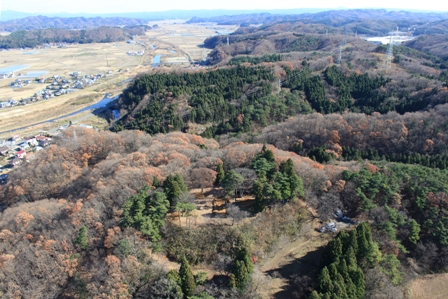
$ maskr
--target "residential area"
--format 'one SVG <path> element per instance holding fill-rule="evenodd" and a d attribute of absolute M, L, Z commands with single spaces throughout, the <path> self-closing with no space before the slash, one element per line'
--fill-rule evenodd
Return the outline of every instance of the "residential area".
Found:
<path fill-rule="evenodd" d="M 19 78 L 8 84 L 12 88 L 23 88 L 32 84 L 47 84 L 45 88 L 37 92 L 32 96 L 28 98 L 23 98 L 19 100 L 11 99 L 7 101 L 0 102 L 0 108 L 5 108 L 29 104 L 30 103 L 45 100 L 65 94 L 78 91 L 94 84 L 100 84 L 98 81 L 112 75 L 113 71 L 109 71 L 104 74 L 101 73 L 92 75 L 88 74 L 83 74 L 80 72 L 72 72 L 69 78 L 57 75 L 47 78 L 40 77 L 33 80 L 23 80 Z M 10 76 L 7 74 L 0 74 L 0 79 L 6 76 Z"/>
<path fill-rule="evenodd" d="M 34 153 L 43 149 L 51 144 L 52 140 L 51 136 L 40 135 L 28 137 L 14 136 L 6 140 L 0 140 L 0 173 L 8 172 L 11 169 L 19 166 L 25 162 L 34 159 Z M 6 184 L 7 180 L 7 175 L 3 174 L 0 178 L 0 184 Z"/>

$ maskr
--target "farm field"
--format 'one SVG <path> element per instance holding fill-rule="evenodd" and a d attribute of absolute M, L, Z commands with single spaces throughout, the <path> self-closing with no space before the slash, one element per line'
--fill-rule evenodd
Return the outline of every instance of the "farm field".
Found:
<path fill-rule="evenodd" d="M 207 37 L 218 34 L 214 28 L 210 27 L 182 24 L 183 21 L 176 20 L 172 21 L 156 22 L 159 27 L 147 32 L 147 36 L 136 38 L 136 44 L 130 44 L 126 42 L 70 45 L 59 48 L 1 51 L 2 57 L 0 61 L 0 69 L 22 65 L 27 67 L 15 73 L 16 77 L 0 80 L 0 102 L 12 99 L 17 100 L 30 97 L 39 91 L 45 89 L 48 84 L 33 83 L 21 88 L 13 89 L 8 85 L 17 78 L 18 73 L 24 75 L 39 72 L 47 72 L 42 77 L 47 78 L 57 75 L 69 78 L 71 73 L 76 72 L 92 75 L 112 71 L 112 75 L 98 81 L 93 85 L 79 91 L 24 106 L 0 109 L 0 132 L 7 131 L 34 124 L 79 110 L 93 104 L 101 99 L 105 93 L 111 92 L 118 93 L 127 86 L 122 82 L 140 73 L 151 72 L 156 68 L 152 66 L 155 55 L 161 58 L 162 68 L 168 71 L 173 68 L 185 67 L 190 68 L 190 62 L 202 61 L 204 57 L 211 50 L 205 50 L 201 46 Z M 144 56 L 130 56 L 127 52 L 135 52 L 145 50 Z M 41 125 L 25 131 L 30 134 L 39 132 Z M 218 30 L 224 27 L 229 31 L 235 30 L 236 26 L 218 26 Z M 0 139 L 8 138 L 10 134 L 0 134 Z M 35 78 L 25 78 L 31 80 Z"/>
<path fill-rule="evenodd" d="M 211 50 L 203 48 L 202 45 L 206 38 L 217 35 L 219 30 L 232 32 L 236 30 L 237 26 L 230 25 L 222 26 L 207 26 L 188 24 L 179 24 L 178 20 L 162 22 L 164 23 L 154 22 L 149 24 L 156 24 L 160 27 L 146 33 L 150 41 L 153 40 L 155 45 L 166 50 L 175 50 L 177 53 L 168 52 L 166 57 L 162 58 L 162 62 L 171 63 L 185 62 L 185 54 L 188 54 L 193 61 L 201 62 Z"/>
<path fill-rule="evenodd" d="M 6 68 L 18 65 L 23 65 L 28 66 L 27 68 L 15 73 L 16 77 L 8 79 L 4 79 L 0 81 L 0 101 L 12 99 L 19 99 L 29 97 L 38 91 L 45 88 L 46 84 L 31 84 L 23 88 L 17 89 L 12 89 L 8 85 L 17 78 L 18 73 L 24 75 L 34 72 L 48 72 L 42 77 L 47 78 L 56 75 L 69 77 L 72 72 L 82 72 L 82 74 L 92 74 L 105 73 L 109 70 L 117 72 L 121 69 L 132 68 L 139 65 L 141 57 L 126 55 L 127 51 L 138 51 L 144 48 L 140 45 L 133 45 L 122 42 L 121 43 L 99 44 L 72 45 L 61 48 L 38 49 L 31 51 L 21 50 L 1 51 L 0 68 Z M 32 80 L 35 78 L 26 78 Z"/>

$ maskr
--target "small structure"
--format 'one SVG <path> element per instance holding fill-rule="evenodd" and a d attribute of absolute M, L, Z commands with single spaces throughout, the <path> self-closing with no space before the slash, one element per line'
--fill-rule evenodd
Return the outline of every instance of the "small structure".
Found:
<path fill-rule="evenodd" d="M 11 107 L 11 104 L 8 102 L 0 102 L 0 108 L 4 108 Z"/>
<path fill-rule="evenodd" d="M 29 146 L 28 142 L 24 141 L 25 142 L 20 143 L 18 146 L 23 150 L 29 149 L 30 148 L 30 144 Z"/>
<path fill-rule="evenodd" d="M 30 145 L 33 146 L 37 146 L 38 144 L 38 143 L 35 137 L 27 137 L 26 139 L 25 137 L 25 141 Z"/>
<path fill-rule="evenodd" d="M 9 153 L 10 149 L 9 147 L 5 146 L 1 147 L 0 148 L 0 154 L 4 156 L 5 156 Z"/>
<path fill-rule="evenodd" d="M 23 160 L 19 158 L 16 157 L 10 161 L 10 165 L 14 167 L 21 165 L 23 162 Z"/>
<path fill-rule="evenodd" d="M 45 136 L 39 135 L 40 136 L 36 136 L 36 140 L 37 140 L 39 146 L 44 147 L 48 146 L 51 142 L 51 138 Z"/>
<path fill-rule="evenodd" d="M 26 153 L 26 151 L 22 149 L 20 151 L 16 152 L 16 157 L 21 159 L 25 157 Z"/>
<path fill-rule="evenodd" d="M 321 227 L 320 231 L 321 233 L 330 232 L 335 232 L 337 231 L 336 224 L 333 222 L 328 223 L 326 226 Z"/>

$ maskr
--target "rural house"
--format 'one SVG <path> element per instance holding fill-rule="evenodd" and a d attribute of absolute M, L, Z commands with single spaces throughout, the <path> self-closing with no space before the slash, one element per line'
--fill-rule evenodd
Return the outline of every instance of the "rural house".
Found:
<path fill-rule="evenodd" d="M 19 150 L 21 151 L 16 152 L 16 157 L 19 158 L 24 158 L 26 154 L 26 151 L 22 149 L 23 150 Z"/>
<path fill-rule="evenodd" d="M 51 138 L 44 136 L 38 135 L 40 136 L 36 136 L 36 140 L 37 140 L 39 146 L 44 147 L 48 146 L 51 142 Z"/>
<path fill-rule="evenodd" d="M 3 146 L 4 147 L 0 147 L 0 154 L 4 156 L 6 156 L 10 150 L 9 147 Z"/>

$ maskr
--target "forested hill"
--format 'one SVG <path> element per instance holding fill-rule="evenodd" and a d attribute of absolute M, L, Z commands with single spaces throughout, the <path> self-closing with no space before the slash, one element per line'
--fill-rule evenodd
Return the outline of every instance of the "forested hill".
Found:
<path fill-rule="evenodd" d="M 216 124 L 223 133 L 231 131 L 250 131 L 255 126 L 265 126 L 270 123 L 284 120 L 289 116 L 299 113 L 306 113 L 311 111 L 310 107 L 298 93 L 293 94 L 275 95 L 273 83 L 274 78 L 272 71 L 265 67 L 256 67 L 252 68 L 239 66 L 237 67 L 205 72 L 178 74 L 163 74 L 145 75 L 135 81 L 124 93 L 121 102 L 121 108 L 129 113 L 115 126 L 115 130 L 132 129 L 140 129 L 152 134 L 181 130 L 189 130 L 189 124 L 196 124 L 207 125 Z"/>
<path fill-rule="evenodd" d="M 348 75 L 336 66 L 327 67 L 321 75 L 313 73 L 307 66 L 297 70 L 269 68 L 267 66 L 249 67 L 235 67 L 191 74 L 148 74 L 139 78 L 125 91 L 121 100 L 121 108 L 126 114 L 115 127 L 116 130 L 131 129 L 140 129 L 152 134 L 181 130 L 188 131 L 195 125 L 199 125 L 203 128 L 198 132 L 210 137 L 231 132 L 252 132 L 275 122 L 280 122 L 293 115 L 309 113 L 313 110 L 324 114 L 350 111 L 370 114 L 375 112 L 384 113 L 391 111 L 402 113 L 418 111 L 447 102 L 448 96 L 446 89 L 440 87 L 440 82 L 414 79 L 416 84 L 409 85 L 394 81 L 381 75 L 355 74 Z M 274 69 L 285 72 L 285 80 L 280 93 L 274 75 Z M 390 101 L 391 97 L 395 97 L 397 101 Z M 424 89 L 419 84 L 426 84 Z"/>
<path fill-rule="evenodd" d="M 296 267 L 287 269 L 298 278 L 288 281 L 282 270 L 278 275 L 286 281 L 290 298 L 373 298 L 380 296 L 391 299 L 403 298 L 402 284 L 421 274 L 448 271 L 447 171 L 412 165 L 389 163 L 342 162 L 326 165 L 267 145 L 236 142 L 223 147 L 216 141 L 178 132 L 151 136 L 138 131 L 115 133 L 72 127 L 61 134 L 49 148 L 38 153 L 36 158 L 10 174 L 10 180 L 0 195 L 0 203 L 7 208 L 0 214 L 0 295 L 5 298 L 34 298 L 44 293 L 51 297 L 78 298 L 187 298 L 190 294 L 205 299 L 255 299 L 277 288 L 269 272 L 264 272 L 259 268 L 280 250 L 298 238 L 311 247 L 317 242 L 330 241 L 323 249 L 315 252 L 306 273 Z M 349 216 L 367 220 L 354 230 L 343 231 L 337 236 L 330 234 L 318 235 L 307 211 L 296 201 L 303 201 L 324 221 L 334 218 L 335 210 L 340 209 Z M 212 197 L 228 201 L 227 216 L 218 222 L 196 223 L 192 218 L 208 222 L 215 211 L 196 211 L 198 205 L 205 200 L 203 192 L 187 193 L 194 188 L 208 188 Z M 234 198 L 236 191 L 251 197 L 244 209 Z M 201 271 L 192 271 L 192 266 L 204 268 L 215 276 L 211 279 Z M 168 266 L 158 252 L 168 256 L 172 262 Z"/>
<path fill-rule="evenodd" d="M 259 24 L 268 25 L 280 22 L 298 21 L 303 23 L 318 24 L 322 24 L 334 27 L 344 27 L 351 28 L 355 26 L 363 27 L 372 31 L 386 33 L 398 26 L 408 28 L 412 26 L 422 26 L 428 23 L 440 21 L 448 19 L 448 13 L 429 13 L 402 11 L 387 11 L 383 9 L 354 9 L 350 10 L 334 10 L 315 13 L 293 14 L 251 14 L 229 15 L 206 18 L 192 18 L 187 23 L 216 22 L 219 24 L 228 24 L 246 26 L 253 24 Z"/>
<path fill-rule="evenodd" d="M 68 29 L 89 29 L 104 26 L 128 26 L 143 25 L 148 22 L 142 19 L 126 18 L 115 17 L 105 18 L 100 17 L 90 18 L 79 17 L 67 18 L 56 17 L 36 16 L 31 16 L 25 18 L 6 21 L 7 22 L 0 22 L 0 31 L 12 32 L 22 30 L 34 30 L 51 28 Z"/>
<path fill-rule="evenodd" d="M 147 26 L 133 26 L 124 28 L 112 27 L 101 27 L 93 29 L 83 30 L 51 29 L 47 29 L 27 31 L 17 31 L 7 36 L 0 37 L 0 49 L 24 48 L 27 47 L 31 48 L 42 45 L 46 43 L 105 43 L 121 41 L 125 41 L 135 35 L 143 35 L 145 31 L 151 28 Z"/>

